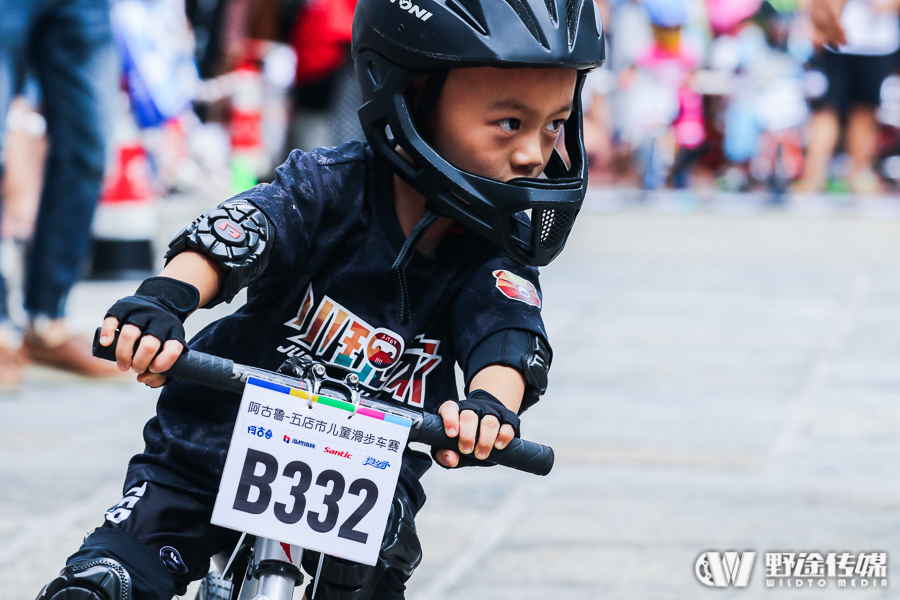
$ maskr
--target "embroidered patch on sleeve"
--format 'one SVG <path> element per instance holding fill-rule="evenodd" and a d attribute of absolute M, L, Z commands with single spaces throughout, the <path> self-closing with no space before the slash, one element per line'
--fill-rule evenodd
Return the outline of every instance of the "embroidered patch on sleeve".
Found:
<path fill-rule="evenodd" d="M 492 272 L 496 280 L 496 286 L 499 291 L 510 299 L 519 301 L 538 308 L 541 308 L 541 300 L 534 285 L 526 279 L 505 270 L 496 270 Z"/>

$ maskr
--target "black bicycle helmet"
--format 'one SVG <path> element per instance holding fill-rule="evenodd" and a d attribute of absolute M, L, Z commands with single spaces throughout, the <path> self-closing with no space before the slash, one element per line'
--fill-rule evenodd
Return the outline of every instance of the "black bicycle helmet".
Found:
<path fill-rule="evenodd" d="M 582 132 L 581 89 L 586 72 L 603 64 L 605 54 L 602 27 L 594 0 L 359 0 L 354 15 L 352 49 L 364 101 L 359 113 L 362 128 L 374 152 L 388 162 L 392 170 L 426 198 L 426 215 L 406 242 L 412 247 L 438 214 L 454 218 L 503 249 L 512 258 L 526 265 L 545 266 L 561 252 L 584 198 L 587 185 L 587 169 Z M 579 70 L 572 113 L 564 125 L 569 167 L 555 150 L 542 178 L 517 178 L 504 183 L 459 170 L 444 159 L 424 140 L 417 126 L 427 122 L 449 68 L 482 66 L 501 67 L 564 67 Z M 404 95 L 415 74 L 430 73 L 414 116 Z M 411 249 L 405 248 L 397 262 L 401 276 Z M 410 156 L 414 165 L 397 153 L 397 145 Z"/>

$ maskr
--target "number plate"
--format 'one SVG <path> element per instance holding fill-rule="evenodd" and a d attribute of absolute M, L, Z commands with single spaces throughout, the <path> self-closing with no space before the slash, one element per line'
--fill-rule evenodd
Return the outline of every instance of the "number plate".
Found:
<path fill-rule="evenodd" d="M 369 565 L 376 562 L 399 474 L 401 459 L 411 424 L 410 420 L 362 407 L 355 413 L 353 404 L 249 377 L 242 400 L 211 520 L 214 524 Z"/>

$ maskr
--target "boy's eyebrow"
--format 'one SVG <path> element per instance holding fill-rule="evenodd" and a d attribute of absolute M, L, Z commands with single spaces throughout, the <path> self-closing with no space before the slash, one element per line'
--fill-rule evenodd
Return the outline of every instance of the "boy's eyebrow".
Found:
<path fill-rule="evenodd" d="M 489 110 L 510 110 L 531 113 L 536 113 L 535 110 L 516 99 L 508 99 L 504 100 L 500 100 L 490 105 Z M 568 102 L 550 114 L 557 114 L 565 112 L 571 112 L 573 108 L 573 102 Z"/>

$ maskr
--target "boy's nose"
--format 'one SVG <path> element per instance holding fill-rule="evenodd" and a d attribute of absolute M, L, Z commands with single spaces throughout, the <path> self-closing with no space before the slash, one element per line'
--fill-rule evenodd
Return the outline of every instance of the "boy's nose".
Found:
<path fill-rule="evenodd" d="M 511 166 L 517 177 L 528 177 L 538 175 L 537 171 L 543 164 L 543 155 L 540 136 L 538 135 L 523 137 L 521 142 L 516 148 L 511 158 Z"/>

